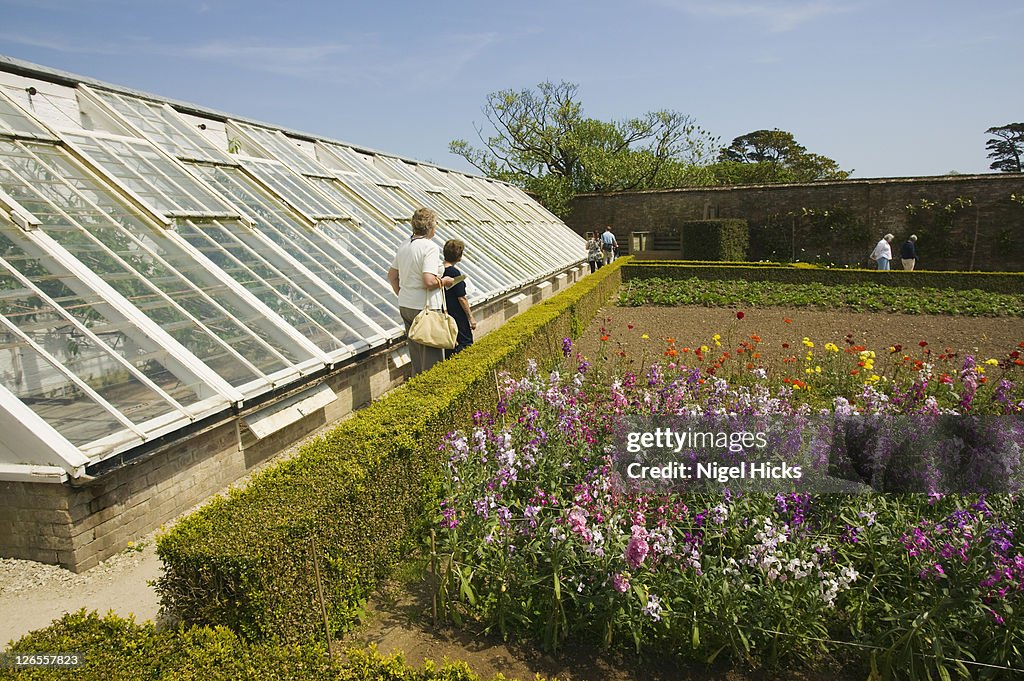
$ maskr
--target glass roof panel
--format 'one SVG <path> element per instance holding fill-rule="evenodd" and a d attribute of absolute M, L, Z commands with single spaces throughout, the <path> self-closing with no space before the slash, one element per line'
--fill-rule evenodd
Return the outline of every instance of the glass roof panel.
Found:
<path fill-rule="evenodd" d="M 291 365 L 311 359 L 307 352 L 282 340 L 282 331 L 266 318 L 265 314 L 218 281 L 202 265 L 180 253 L 180 248 L 159 229 L 144 221 L 134 208 L 95 181 L 57 147 L 39 145 L 17 147 L 0 143 L 0 187 L 43 222 L 42 229 L 227 381 L 237 387 L 288 369 Z M 169 257 L 178 267 L 168 264 Z"/>
<path fill-rule="evenodd" d="M 239 169 L 198 165 L 197 170 L 211 183 L 247 209 L 256 220 L 258 229 L 322 283 L 355 313 L 347 322 L 367 340 L 394 330 L 398 325 L 398 314 L 393 295 L 382 274 L 368 277 L 354 274 L 352 265 L 359 262 L 357 254 L 343 253 L 319 232 L 310 229 L 295 219 L 288 208 L 262 189 Z"/>
<path fill-rule="evenodd" d="M 322 219 L 347 219 L 351 217 L 342 207 L 335 205 L 317 190 L 302 176 L 277 162 L 242 159 L 242 165 L 296 209 L 311 221 Z"/>
<path fill-rule="evenodd" d="M 332 354 L 349 348 L 349 344 L 356 344 L 362 339 L 342 320 L 349 314 L 348 310 L 328 296 L 317 295 L 319 287 L 311 281 L 311 277 L 286 259 L 274 259 L 266 242 L 249 228 L 237 221 L 189 221 L 179 225 L 177 232 L 233 278 L 245 287 L 287 322 L 326 353 Z"/>
<path fill-rule="evenodd" d="M 354 176 L 345 175 L 338 180 L 379 211 L 393 220 L 406 221 L 410 219 L 413 212 L 407 204 L 396 199 L 384 188 L 378 185 L 369 183 Z"/>
<path fill-rule="evenodd" d="M 0 250 L 5 254 L 0 259 L 0 311 L 26 344 L 38 347 L 135 425 L 176 412 L 184 419 L 188 416 L 181 406 L 199 401 L 196 389 L 174 375 L 160 360 L 168 354 L 126 321 L 112 322 L 103 311 L 110 308 L 68 275 L 61 277 L 51 274 L 38 258 L 29 257 L 15 242 L 14 228 L 0 227 Z M 84 293 L 75 293 L 63 280 L 68 281 Z"/>
<path fill-rule="evenodd" d="M 166 104 L 151 102 L 121 94 L 99 90 L 89 90 L 132 124 L 148 139 L 176 157 L 188 159 L 213 162 L 230 163 L 230 158 L 224 152 L 182 120 L 176 112 Z"/>
<path fill-rule="evenodd" d="M 217 195 L 210 191 L 171 159 L 161 154 L 147 140 L 119 139 L 68 133 L 65 138 L 106 172 L 123 183 L 157 212 L 171 216 L 198 215 L 233 215 L 237 217 L 237 213 L 224 204 Z"/>
<path fill-rule="evenodd" d="M 359 177 L 366 181 L 376 184 L 394 184 L 393 180 L 374 166 L 372 157 L 355 151 L 349 147 L 325 142 L 321 146 L 352 168 Z"/>
<path fill-rule="evenodd" d="M 273 159 L 280 161 L 301 174 L 328 177 L 334 174 L 309 155 L 297 147 L 295 142 L 279 131 L 259 127 L 231 120 L 231 125 L 237 128 L 247 135 Z"/>
<path fill-rule="evenodd" d="M 30 117 L 15 104 L 0 89 L 0 134 L 4 134 L 50 140 L 55 138 L 42 126 Z"/>

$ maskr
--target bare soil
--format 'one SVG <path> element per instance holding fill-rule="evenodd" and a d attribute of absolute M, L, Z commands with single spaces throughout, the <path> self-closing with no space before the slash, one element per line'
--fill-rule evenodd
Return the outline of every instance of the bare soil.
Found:
<path fill-rule="evenodd" d="M 631 307 L 608 306 L 599 311 L 576 347 L 584 356 L 592 358 L 624 352 L 624 363 L 639 362 L 646 351 L 648 363 L 654 354 L 659 358 L 666 346 L 665 338 L 673 338 L 677 347 L 713 346 L 712 336 L 719 333 L 724 349 L 731 349 L 754 334 L 760 337 L 759 349 L 767 359 L 792 355 L 806 336 L 820 349 L 828 341 L 845 348 L 848 333 L 852 342 L 877 352 L 901 344 L 904 351 L 918 358 L 922 353 L 921 341 L 935 355 L 951 351 L 974 355 L 977 359 L 1004 358 L 1024 340 L 1024 319 L 1013 317 L 964 317 L 835 311 L 815 311 L 793 308 L 710 308 L 690 306 L 672 307 L 649 306 Z"/>

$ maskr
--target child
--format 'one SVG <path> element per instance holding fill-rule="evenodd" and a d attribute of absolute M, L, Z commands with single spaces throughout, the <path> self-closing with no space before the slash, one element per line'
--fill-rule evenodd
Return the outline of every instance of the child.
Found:
<path fill-rule="evenodd" d="M 472 314 L 471 307 L 466 297 L 466 282 L 462 280 L 445 290 L 447 312 L 456 320 L 458 328 L 457 343 L 455 348 L 446 352 L 446 356 L 452 356 L 473 343 L 473 330 L 478 326 Z M 464 241 L 453 239 L 446 242 L 443 249 L 444 263 L 444 277 L 458 278 L 462 274 L 455 266 L 462 258 L 465 246 Z"/>

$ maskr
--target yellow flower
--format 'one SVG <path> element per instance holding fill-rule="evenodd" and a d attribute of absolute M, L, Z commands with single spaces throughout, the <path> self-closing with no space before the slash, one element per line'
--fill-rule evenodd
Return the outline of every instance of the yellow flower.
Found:
<path fill-rule="evenodd" d="M 998 366 L 999 363 L 997 359 L 991 358 L 984 362 L 984 364 L 992 366 Z"/>
<path fill-rule="evenodd" d="M 645 333 L 646 334 L 642 334 L 641 339 L 645 339 L 643 340 L 649 339 L 649 335 Z"/>
<path fill-rule="evenodd" d="M 979 365 L 975 367 L 976 371 L 976 373 L 980 374 L 984 374 L 986 372 L 985 371 L 984 367 Z"/>
<path fill-rule="evenodd" d="M 702 345 L 701 348 L 700 347 L 702 353 L 706 353 L 709 352 L 710 348 L 708 346 L 704 345 Z"/>
<path fill-rule="evenodd" d="M 868 350 L 864 350 L 859 353 L 859 357 L 862 361 L 866 361 L 870 359 L 873 360 L 876 356 L 874 351 Z"/>
<path fill-rule="evenodd" d="M 837 353 L 840 351 L 838 347 L 834 343 L 828 342 L 830 343 L 826 343 L 825 348 L 826 351 L 831 352 Z"/>
<path fill-rule="evenodd" d="M 717 347 L 721 347 L 721 345 L 720 338 L 721 338 L 720 334 L 716 334 L 713 336 L 713 340 L 716 346 Z"/>
<path fill-rule="evenodd" d="M 815 373 L 816 373 L 820 374 L 822 371 L 822 369 L 820 365 L 816 365 L 814 369 Z"/>
<path fill-rule="evenodd" d="M 808 337 L 804 337 L 802 341 L 802 342 L 805 346 L 809 348 L 813 348 L 814 344 Z"/>
<path fill-rule="evenodd" d="M 882 379 L 878 374 L 873 374 L 865 380 L 865 384 L 873 384 L 878 382 Z"/>

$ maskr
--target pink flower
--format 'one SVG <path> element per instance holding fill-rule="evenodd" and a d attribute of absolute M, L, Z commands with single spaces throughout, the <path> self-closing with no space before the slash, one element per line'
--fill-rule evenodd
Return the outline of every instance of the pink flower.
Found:
<path fill-rule="evenodd" d="M 627 563 L 634 570 L 638 568 L 644 561 L 650 549 L 647 541 L 639 536 L 634 535 L 629 540 L 624 556 Z"/>
<path fill-rule="evenodd" d="M 612 577 L 613 587 L 620 593 L 625 593 L 630 588 L 630 584 L 627 577 L 626 577 L 619 572 Z"/>

